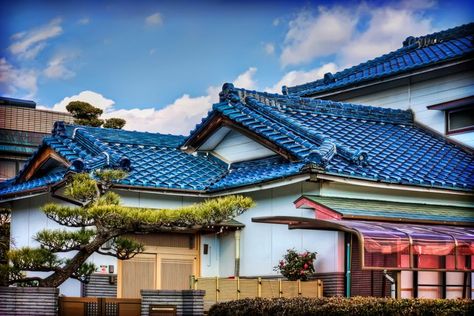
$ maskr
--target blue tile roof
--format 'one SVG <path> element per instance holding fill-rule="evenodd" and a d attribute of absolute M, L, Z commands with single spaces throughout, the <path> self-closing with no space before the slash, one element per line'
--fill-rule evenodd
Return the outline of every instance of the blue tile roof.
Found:
<path fill-rule="evenodd" d="M 42 146 L 32 157 L 31 162 L 46 146 L 51 148 L 71 164 L 63 169 L 37 179 L 21 183 L 22 171 L 18 177 L 0 185 L 0 199 L 13 194 L 45 187 L 60 179 L 69 171 L 88 171 L 100 168 L 121 168 L 129 171 L 128 177 L 120 182 L 121 185 L 145 188 L 184 190 L 203 192 L 219 191 L 312 172 L 391 183 L 470 191 L 474 190 L 474 155 L 413 124 L 413 116 L 410 111 L 390 109 L 236 89 L 230 84 L 225 84 L 220 95 L 220 101 L 188 137 L 86 127 L 57 123 L 51 136 L 44 138 Z M 279 156 L 228 165 L 209 154 L 184 152 L 180 147 L 193 146 L 193 141 L 215 120 L 224 117 L 240 127 L 244 128 L 287 152 L 289 160 Z"/>
<path fill-rule="evenodd" d="M 239 186 L 252 185 L 258 183 L 282 178 L 300 174 L 305 164 L 304 162 L 290 162 L 280 157 L 271 157 L 262 159 L 237 163 L 232 164 L 228 174 L 219 181 L 212 185 L 210 189 L 213 190 L 223 190 Z"/>
<path fill-rule="evenodd" d="M 236 89 L 230 84 L 225 84 L 221 95 L 221 102 L 215 105 L 211 114 L 198 125 L 185 142 L 185 145 L 192 143 L 193 139 L 213 120 L 217 112 L 222 115 L 291 153 L 298 158 L 299 162 L 315 168 L 321 173 L 371 180 L 381 182 L 465 190 L 472 190 L 474 186 L 474 155 L 448 142 L 441 136 L 433 134 L 413 124 L 413 117 L 410 111 L 390 109 L 290 96 L 286 96 Z"/>
<path fill-rule="evenodd" d="M 334 74 L 328 73 L 321 79 L 304 84 L 291 87 L 283 87 L 282 89 L 284 94 L 299 96 L 308 96 L 319 93 L 326 92 L 357 85 L 376 80 L 439 64 L 472 56 L 474 51 L 473 37 L 474 31 L 474 23 L 470 23 L 462 26 L 420 37 L 409 37 L 403 42 L 403 47 L 395 51 L 336 73 Z"/>

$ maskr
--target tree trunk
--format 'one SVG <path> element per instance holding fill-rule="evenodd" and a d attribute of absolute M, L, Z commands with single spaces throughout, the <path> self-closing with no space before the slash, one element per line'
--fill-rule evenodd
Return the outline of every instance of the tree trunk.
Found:
<path fill-rule="evenodd" d="M 81 265 L 85 263 L 87 259 L 105 243 L 110 237 L 108 234 L 106 235 L 97 235 L 95 239 L 89 244 L 85 247 L 78 251 L 76 255 L 69 261 L 69 263 L 62 268 L 52 274 L 39 282 L 39 287 L 58 287 L 69 278 L 73 275 L 73 273 L 79 269 Z"/>

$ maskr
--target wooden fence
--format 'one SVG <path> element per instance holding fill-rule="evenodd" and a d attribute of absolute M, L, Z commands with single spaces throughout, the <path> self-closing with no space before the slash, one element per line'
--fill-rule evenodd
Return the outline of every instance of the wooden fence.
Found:
<path fill-rule="evenodd" d="M 216 277 L 206 278 L 199 278 L 191 277 L 191 288 L 197 290 L 205 290 L 204 303 L 206 310 L 213 304 L 217 302 L 233 300 L 245 298 L 256 298 L 254 297 L 269 298 L 284 297 L 288 298 L 293 297 L 308 297 L 319 298 L 323 296 L 323 283 L 321 280 L 301 281 L 291 281 L 280 279 L 248 278 L 220 278 Z"/>
<path fill-rule="evenodd" d="M 123 299 L 111 298 L 89 297 L 59 297 L 59 315 L 62 316 L 140 316 L 141 312 L 141 299 Z"/>

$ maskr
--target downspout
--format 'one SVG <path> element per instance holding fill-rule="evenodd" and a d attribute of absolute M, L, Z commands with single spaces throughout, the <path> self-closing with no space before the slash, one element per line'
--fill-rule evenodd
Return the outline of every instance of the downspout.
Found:
<path fill-rule="evenodd" d="M 346 278 L 345 276 L 346 283 L 346 293 L 345 293 L 348 298 L 351 296 L 351 267 L 352 239 L 352 234 L 350 235 L 351 241 L 346 243 L 346 257 L 345 255 L 346 261 L 346 266 L 345 268 L 346 272 Z"/>
<path fill-rule="evenodd" d="M 391 283 L 390 290 L 391 288 L 391 298 L 396 298 L 396 284 L 394 278 L 390 276 L 387 272 L 387 270 L 383 270 L 383 274 L 386 279 Z"/>
<path fill-rule="evenodd" d="M 236 229 L 234 233 L 235 241 L 235 266 L 234 275 L 235 277 L 239 277 L 240 273 L 240 236 L 241 232 L 240 229 Z"/>

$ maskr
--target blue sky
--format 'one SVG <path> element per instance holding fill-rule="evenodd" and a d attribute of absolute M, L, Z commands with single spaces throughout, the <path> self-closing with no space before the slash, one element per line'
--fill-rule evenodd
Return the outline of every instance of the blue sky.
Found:
<path fill-rule="evenodd" d="M 3 3 L 0 18 L 0 95 L 31 99 L 43 107 L 62 111 L 70 100 L 82 99 L 104 109 L 106 117 L 117 116 L 127 119 L 126 129 L 186 134 L 210 108 L 224 82 L 234 82 L 237 86 L 280 93 L 282 85 L 294 85 L 318 79 L 327 71 L 333 72 L 399 48 L 403 39 L 410 35 L 421 35 L 474 21 L 473 5 L 468 1 L 448 1 L 421 0 L 417 1 L 372 1 L 358 2 L 336 1 L 105 1 L 11 1 Z"/>

